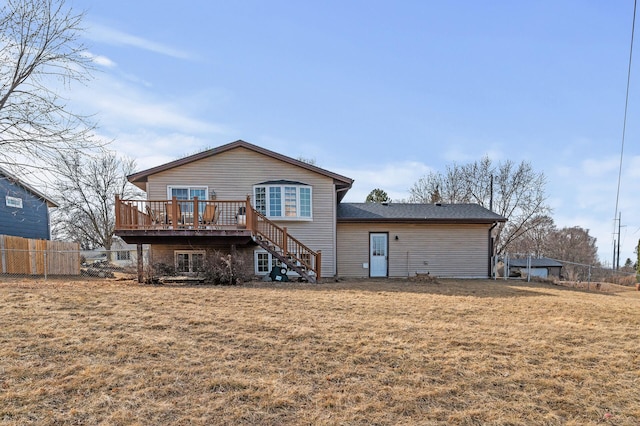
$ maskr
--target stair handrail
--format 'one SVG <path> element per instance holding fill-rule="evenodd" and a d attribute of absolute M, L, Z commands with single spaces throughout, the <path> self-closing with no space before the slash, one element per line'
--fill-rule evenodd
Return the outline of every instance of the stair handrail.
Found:
<path fill-rule="evenodd" d="M 320 277 L 320 265 L 318 260 L 320 259 L 319 253 L 312 250 L 303 243 L 288 233 L 286 227 L 281 227 L 272 221 L 248 203 L 251 213 L 251 228 L 254 233 L 280 249 L 285 257 L 291 257 L 295 261 L 303 265 L 309 270 L 313 271 L 318 280 Z M 309 254 L 309 260 L 303 259 L 299 254 Z M 288 250 L 290 242 L 297 249 L 293 251 Z M 259 224 L 264 224 L 267 229 L 263 229 Z"/>

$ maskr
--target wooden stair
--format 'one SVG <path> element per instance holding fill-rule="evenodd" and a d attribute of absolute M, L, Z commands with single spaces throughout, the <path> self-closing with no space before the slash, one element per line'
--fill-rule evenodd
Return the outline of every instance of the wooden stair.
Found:
<path fill-rule="evenodd" d="M 280 227 L 271 221 L 252 207 L 250 207 L 251 211 L 251 224 L 248 224 L 253 232 L 253 238 L 256 243 L 270 253 L 289 268 L 297 273 L 302 279 L 311 283 L 316 283 L 320 279 L 321 263 L 321 252 L 316 252 L 310 249 L 295 238 L 289 235 L 286 227 Z"/>

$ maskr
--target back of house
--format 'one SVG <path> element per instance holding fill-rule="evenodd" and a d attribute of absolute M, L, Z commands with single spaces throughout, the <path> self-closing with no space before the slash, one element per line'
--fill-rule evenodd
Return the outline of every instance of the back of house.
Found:
<path fill-rule="evenodd" d="M 153 263 L 182 274 L 195 274 L 201 269 L 207 252 L 213 250 L 244 253 L 251 257 L 251 272 L 258 276 L 268 274 L 279 264 L 286 264 L 293 274 L 312 279 L 333 277 L 405 277 L 428 272 L 439 276 L 484 277 L 489 276 L 492 247 L 491 228 L 505 218 L 476 205 L 382 205 L 342 202 L 353 183 L 352 179 L 240 140 L 128 176 L 131 182 L 147 193 L 146 201 L 118 200 L 116 211 L 116 233 L 128 243 L 151 245 Z"/>
<path fill-rule="evenodd" d="M 238 141 L 132 175 L 128 179 L 147 193 L 147 206 L 160 224 L 145 224 L 139 229 L 120 229 L 117 233 L 127 242 L 152 244 L 153 261 L 175 267 L 177 273 L 195 273 L 208 249 L 248 251 L 253 259 L 254 272 L 258 275 L 268 274 L 279 259 L 268 248 L 256 244 L 255 229 L 247 229 L 247 209 L 254 209 L 259 215 L 282 230 L 286 229 L 286 235 L 299 241 L 314 252 L 322 254 L 319 267 L 325 276 L 336 276 L 336 206 L 353 183 L 351 179 L 242 141 Z M 295 249 L 285 246 L 285 255 L 294 254 Z M 273 244 L 282 244 L 280 238 L 273 237 Z M 176 225 L 172 224 L 174 216 L 179 218 Z M 171 207 L 175 198 L 178 208 Z M 192 203 L 197 200 L 197 207 Z M 270 233 L 265 238 L 272 238 Z"/>

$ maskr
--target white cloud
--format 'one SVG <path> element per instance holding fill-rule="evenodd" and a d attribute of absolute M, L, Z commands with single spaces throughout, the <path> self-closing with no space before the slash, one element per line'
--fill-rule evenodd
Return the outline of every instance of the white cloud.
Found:
<path fill-rule="evenodd" d="M 584 175 L 592 177 L 601 177 L 606 175 L 613 171 L 617 171 L 619 168 L 619 159 L 608 157 L 610 158 L 598 159 L 587 159 L 583 161 L 581 165 L 581 169 Z"/>
<path fill-rule="evenodd" d="M 136 160 L 137 170 L 143 170 L 157 166 L 200 151 L 208 145 L 208 140 L 190 135 L 178 133 L 159 133 L 153 130 L 142 129 L 138 131 L 130 133 L 119 133 L 110 148 L 121 154 Z"/>
<path fill-rule="evenodd" d="M 116 63 L 107 57 L 102 55 L 97 55 L 92 53 L 88 51 L 82 53 L 83 56 L 87 58 L 91 59 L 91 61 L 98 65 L 108 68 L 114 68 L 117 66 Z"/>
<path fill-rule="evenodd" d="M 186 96 L 182 99 L 159 99 L 153 94 L 142 88 L 133 86 L 126 81 L 120 80 L 105 74 L 101 74 L 92 82 L 90 86 L 78 88 L 74 93 L 74 101 L 82 104 L 83 110 L 96 112 L 101 126 L 106 129 L 113 127 L 115 132 L 130 132 L 132 128 L 164 129 L 168 132 L 173 132 L 189 134 L 224 134 L 229 131 L 225 126 L 197 118 L 198 106 L 194 101 L 193 97 Z"/>
<path fill-rule="evenodd" d="M 640 156 L 635 156 L 626 159 L 626 165 L 623 161 L 623 167 L 627 172 L 625 177 L 631 179 L 640 179 Z"/>
<path fill-rule="evenodd" d="M 110 68 L 116 67 L 116 63 L 108 58 L 104 56 L 100 55 L 97 55 L 93 57 L 93 62 L 94 62 L 99 65 Z"/>
<path fill-rule="evenodd" d="M 149 40 L 108 27 L 94 23 L 90 23 L 87 35 L 92 40 L 114 45 L 126 45 L 153 52 L 179 59 L 194 59 L 194 56 L 189 52 Z"/>

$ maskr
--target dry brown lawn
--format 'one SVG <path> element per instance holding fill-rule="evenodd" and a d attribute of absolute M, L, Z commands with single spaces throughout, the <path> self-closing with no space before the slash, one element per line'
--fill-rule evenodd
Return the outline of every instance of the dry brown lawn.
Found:
<path fill-rule="evenodd" d="M 358 281 L 312 285 L 256 284 L 241 287 L 187 286 L 152 286 L 113 281 L 13 281 L 0 283 L 0 423 L 4 425 L 43 424 L 175 425 L 240 424 L 278 425 L 282 424 L 379 425 L 403 424 L 584 425 L 595 424 L 640 425 L 640 292 L 601 293 L 537 283 L 493 281 L 442 281 L 436 284 L 401 281 Z"/>

